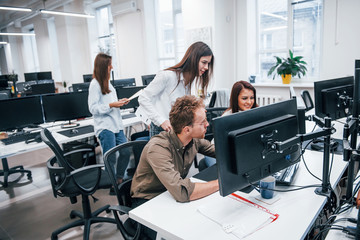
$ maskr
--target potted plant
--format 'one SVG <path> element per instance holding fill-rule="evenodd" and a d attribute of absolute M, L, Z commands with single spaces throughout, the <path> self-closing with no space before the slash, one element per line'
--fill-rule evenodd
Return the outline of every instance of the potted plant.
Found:
<path fill-rule="evenodd" d="M 281 58 L 277 56 L 273 56 L 275 57 L 277 61 L 275 65 L 271 67 L 269 71 L 268 72 L 268 76 L 272 75 L 275 71 L 276 70 L 277 75 L 280 75 L 284 84 L 289 84 L 291 80 L 292 76 L 296 76 L 296 75 L 300 78 L 301 76 L 305 76 L 307 69 L 305 65 L 307 64 L 306 62 L 302 60 L 303 56 L 299 56 L 293 57 L 293 53 L 290 49 L 289 52 L 289 57 L 287 58 Z M 272 79 L 275 79 L 276 74 L 274 74 Z"/>

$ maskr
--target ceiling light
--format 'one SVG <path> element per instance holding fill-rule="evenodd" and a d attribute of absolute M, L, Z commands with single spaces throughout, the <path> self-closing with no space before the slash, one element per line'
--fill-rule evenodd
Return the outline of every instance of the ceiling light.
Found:
<path fill-rule="evenodd" d="M 35 34 L 33 33 L 6 33 L 0 32 L 0 35 L 5 36 L 35 36 Z"/>
<path fill-rule="evenodd" d="M 67 16 L 79 17 L 88 18 L 94 18 L 94 16 L 86 14 L 77 13 L 61 12 L 55 11 L 51 11 L 43 9 L 41 9 L 40 12 L 46 14 L 60 15 Z"/>
<path fill-rule="evenodd" d="M 30 12 L 33 11 L 29 8 L 17 7 L 4 6 L 0 6 L 0 10 L 6 10 L 21 11 Z"/>
<path fill-rule="evenodd" d="M 6 42 L 1 42 L 0 40 L 0 44 L 9 44 Z"/>

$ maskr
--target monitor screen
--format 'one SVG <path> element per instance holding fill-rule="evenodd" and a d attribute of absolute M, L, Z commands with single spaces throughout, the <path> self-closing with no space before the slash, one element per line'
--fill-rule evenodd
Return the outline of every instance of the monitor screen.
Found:
<path fill-rule="evenodd" d="M 88 92 L 84 91 L 85 92 L 76 92 L 64 93 L 56 94 L 42 95 L 42 101 L 44 110 L 45 122 L 50 122 L 66 120 L 70 120 L 92 116 L 88 108 Z"/>
<path fill-rule="evenodd" d="M 72 84 L 73 90 L 73 92 L 75 92 L 88 91 L 89 89 L 90 82 L 86 82 L 84 83 L 78 83 Z"/>
<path fill-rule="evenodd" d="M 37 75 L 37 79 L 40 80 L 48 80 L 52 79 L 52 75 L 51 71 L 47 71 L 49 72 L 38 72 Z"/>
<path fill-rule="evenodd" d="M 84 76 L 83 74 L 83 79 L 84 83 L 88 82 L 92 82 L 90 81 L 94 78 L 92 78 L 92 74 L 85 74 Z"/>
<path fill-rule="evenodd" d="M 34 73 L 24 73 L 25 82 L 26 81 L 34 81 L 38 80 L 38 76 L 37 72 L 32 72 Z"/>
<path fill-rule="evenodd" d="M 112 81 L 111 82 L 114 87 L 119 87 L 132 86 L 136 86 L 135 78 L 129 78 L 127 79 L 114 80 Z"/>
<path fill-rule="evenodd" d="M 156 75 L 154 74 L 150 74 L 152 75 L 147 75 L 141 76 L 143 85 L 145 86 L 149 85 L 151 81 L 155 78 Z"/>
<path fill-rule="evenodd" d="M 7 88 L 8 86 L 8 80 L 6 79 L 0 79 L 0 88 Z"/>
<path fill-rule="evenodd" d="M 32 97 L 11 98 L 13 99 L 0 100 L 0 110 L 1 114 L 0 129 L 2 131 L 7 131 L 17 129 L 19 129 L 36 124 L 40 124 L 44 122 L 42 109 L 40 96 L 30 96 Z"/>
<path fill-rule="evenodd" d="M 30 92 L 25 93 L 28 95 L 46 94 L 49 93 L 55 93 L 55 86 L 54 82 L 50 83 L 40 83 L 32 85 L 31 84 L 31 88 Z"/>
<path fill-rule="evenodd" d="M 334 120 L 345 117 L 352 112 L 350 110 L 350 101 L 353 97 L 354 82 L 354 78 L 352 77 L 348 77 L 326 80 L 322 81 L 314 82 L 315 108 L 315 115 L 322 118 L 327 116 Z"/>
<path fill-rule="evenodd" d="M 121 87 L 117 86 L 119 87 L 115 87 L 117 94 L 118 98 L 120 99 L 124 98 L 128 98 L 130 97 L 142 89 L 146 87 L 144 86 L 126 87 Z M 128 104 L 121 107 L 121 109 L 135 108 L 139 107 L 138 98 L 133 98 Z"/>
<path fill-rule="evenodd" d="M 296 99 L 293 99 L 260 107 L 226 116 L 215 118 L 213 121 L 213 127 L 215 142 L 216 155 L 218 170 L 218 176 L 221 196 L 225 196 L 234 192 L 245 188 L 261 179 L 273 174 L 299 161 L 300 151 L 300 147 L 298 144 L 287 149 L 280 153 L 273 151 L 270 143 L 274 141 L 283 141 L 296 136 L 298 133 L 297 108 Z"/>

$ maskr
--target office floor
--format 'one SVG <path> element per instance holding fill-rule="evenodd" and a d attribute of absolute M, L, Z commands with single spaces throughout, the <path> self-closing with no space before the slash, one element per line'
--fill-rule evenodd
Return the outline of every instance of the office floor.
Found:
<path fill-rule="evenodd" d="M 9 184 L 7 188 L 0 186 L 0 240 L 19 239 L 30 239 L 45 240 L 50 239 L 52 231 L 73 221 L 69 216 L 71 210 L 81 210 L 81 199 L 78 198 L 78 203 L 72 205 L 68 198 L 54 198 L 46 166 L 46 161 L 54 154 L 48 149 L 45 149 L 23 154 L 8 158 L 9 167 L 20 165 L 32 171 L 32 181 L 28 180 L 26 175 L 14 174 L 9 177 Z M 90 232 L 90 239 L 115 239 L 119 240 L 123 239 L 120 233 L 114 224 L 104 223 L 99 223 L 92 225 Z M 116 197 L 108 194 L 110 190 L 99 190 L 93 195 L 100 200 L 95 203 L 91 200 L 91 206 L 93 211 L 98 208 L 107 204 L 116 205 L 117 203 Z M 79 227 L 66 231 L 59 235 L 59 239 L 68 240 L 78 240 L 83 239 L 83 230 Z M 192 175 L 198 172 L 193 166 L 188 175 Z M 1 183 L 4 177 L 0 177 Z M 108 216 L 113 217 L 111 212 Z M 107 215 L 104 212 L 102 216 Z M 0 163 L 0 170 L 2 168 Z"/>
<path fill-rule="evenodd" d="M 31 183 L 25 175 L 17 174 L 10 175 L 9 185 L 6 189 L 0 185 L 0 239 L 4 240 L 11 239 L 50 239 L 52 231 L 73 221 L 69 216 L 70 211 L 74 209 L 81 211 L 81 198 L 78 198 L 78 203 L 72 205 L 68 198 L 54 198 L 51 187 L 46 167 L 46 162 L 53 154 L 48 148 L 30 153 L 8 158 L 8 162 L 10 167 L 17 165 L 24 165 L 26 169 L 31 169 L 33 178 Z M 106 223 L 93 224 L 90 233 L 90 239 L 123 239 L 120 233 L 114 224 Z M 91 200 L 92 211 L 107 204 L 113 205 L 117 204 L 116 197 L 108 194 L 110 190 L 99 190 L 93 195 L 100 200 L 95 203 Z M 84 238 L 82 236 L 83 230 L 79 227 L 67 231 L 59 236 L 59 239 L 79 240 Z M 3 177 L 0 177 L 0 181 L 3 182 Z M 113 217 L 111 212 L 108 217 Z"/>

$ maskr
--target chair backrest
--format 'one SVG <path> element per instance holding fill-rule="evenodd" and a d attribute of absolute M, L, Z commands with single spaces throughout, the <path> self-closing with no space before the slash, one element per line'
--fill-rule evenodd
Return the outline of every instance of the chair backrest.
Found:
<path fill-rule="evenodd" d="M 211 141 L 213 137 L 212 122 L 213 119 L 222 115 L 227 108 L 225 107 L 215 107 L 213 108 L 206 108 L 206 114 L 207 120 L 209 124 L 209 125 L 206 132 L 205 139 Z"/>
<path fill-rule="evenodd" d="M 43 130 L 42 128 L 40 135 L 42 139 L 43 142 L 49 146 L 54 153 L 60 166 L 66 169 L 67 172 L 70 172 L 75 169 L 70 165 L 69 165 L 64 156 L 64 152 L 63 151 L 48 129 L 44 128 Z"/>
<path fill-rule="evenodd" d="M 230 103 L 230 90 L 228 89 L 220 89 L 213 92 L 209 103 L 209 108 L 218 107 L 229 107 Z"/>
<path fill-rule="evenodd" d="M 314 108 L 314 104 L 311 97 L 310 93 L 306 90 L 304 90 L 301 92 L 301 96 L 305 105 L 305 111 L 308 111 Z"/>
<path fill-rule="evenodd" d="M 135 141 L 129 142 L 116 146 L 105 153 L 104 158 L 104 162 L 111 181 L 114 187 L 115 192 L 118 199 L 119 205 L 122 205 L 130 207 L 131 205 L 130 189 L 131 183 L 131 179 L 134 173 L 139 162 L 142 151 L 148 141 L 142 140 L 138 140 L 140 141 Z M 120 184 L 117 181 L 117 179 L 113 171 L 111 171 L 110 164 L 110 158 L 118 158 L 119 162 L 121 156 L 130 156 L 130 166 L 131 166 L 128 170 L 129 179 Z"/>

